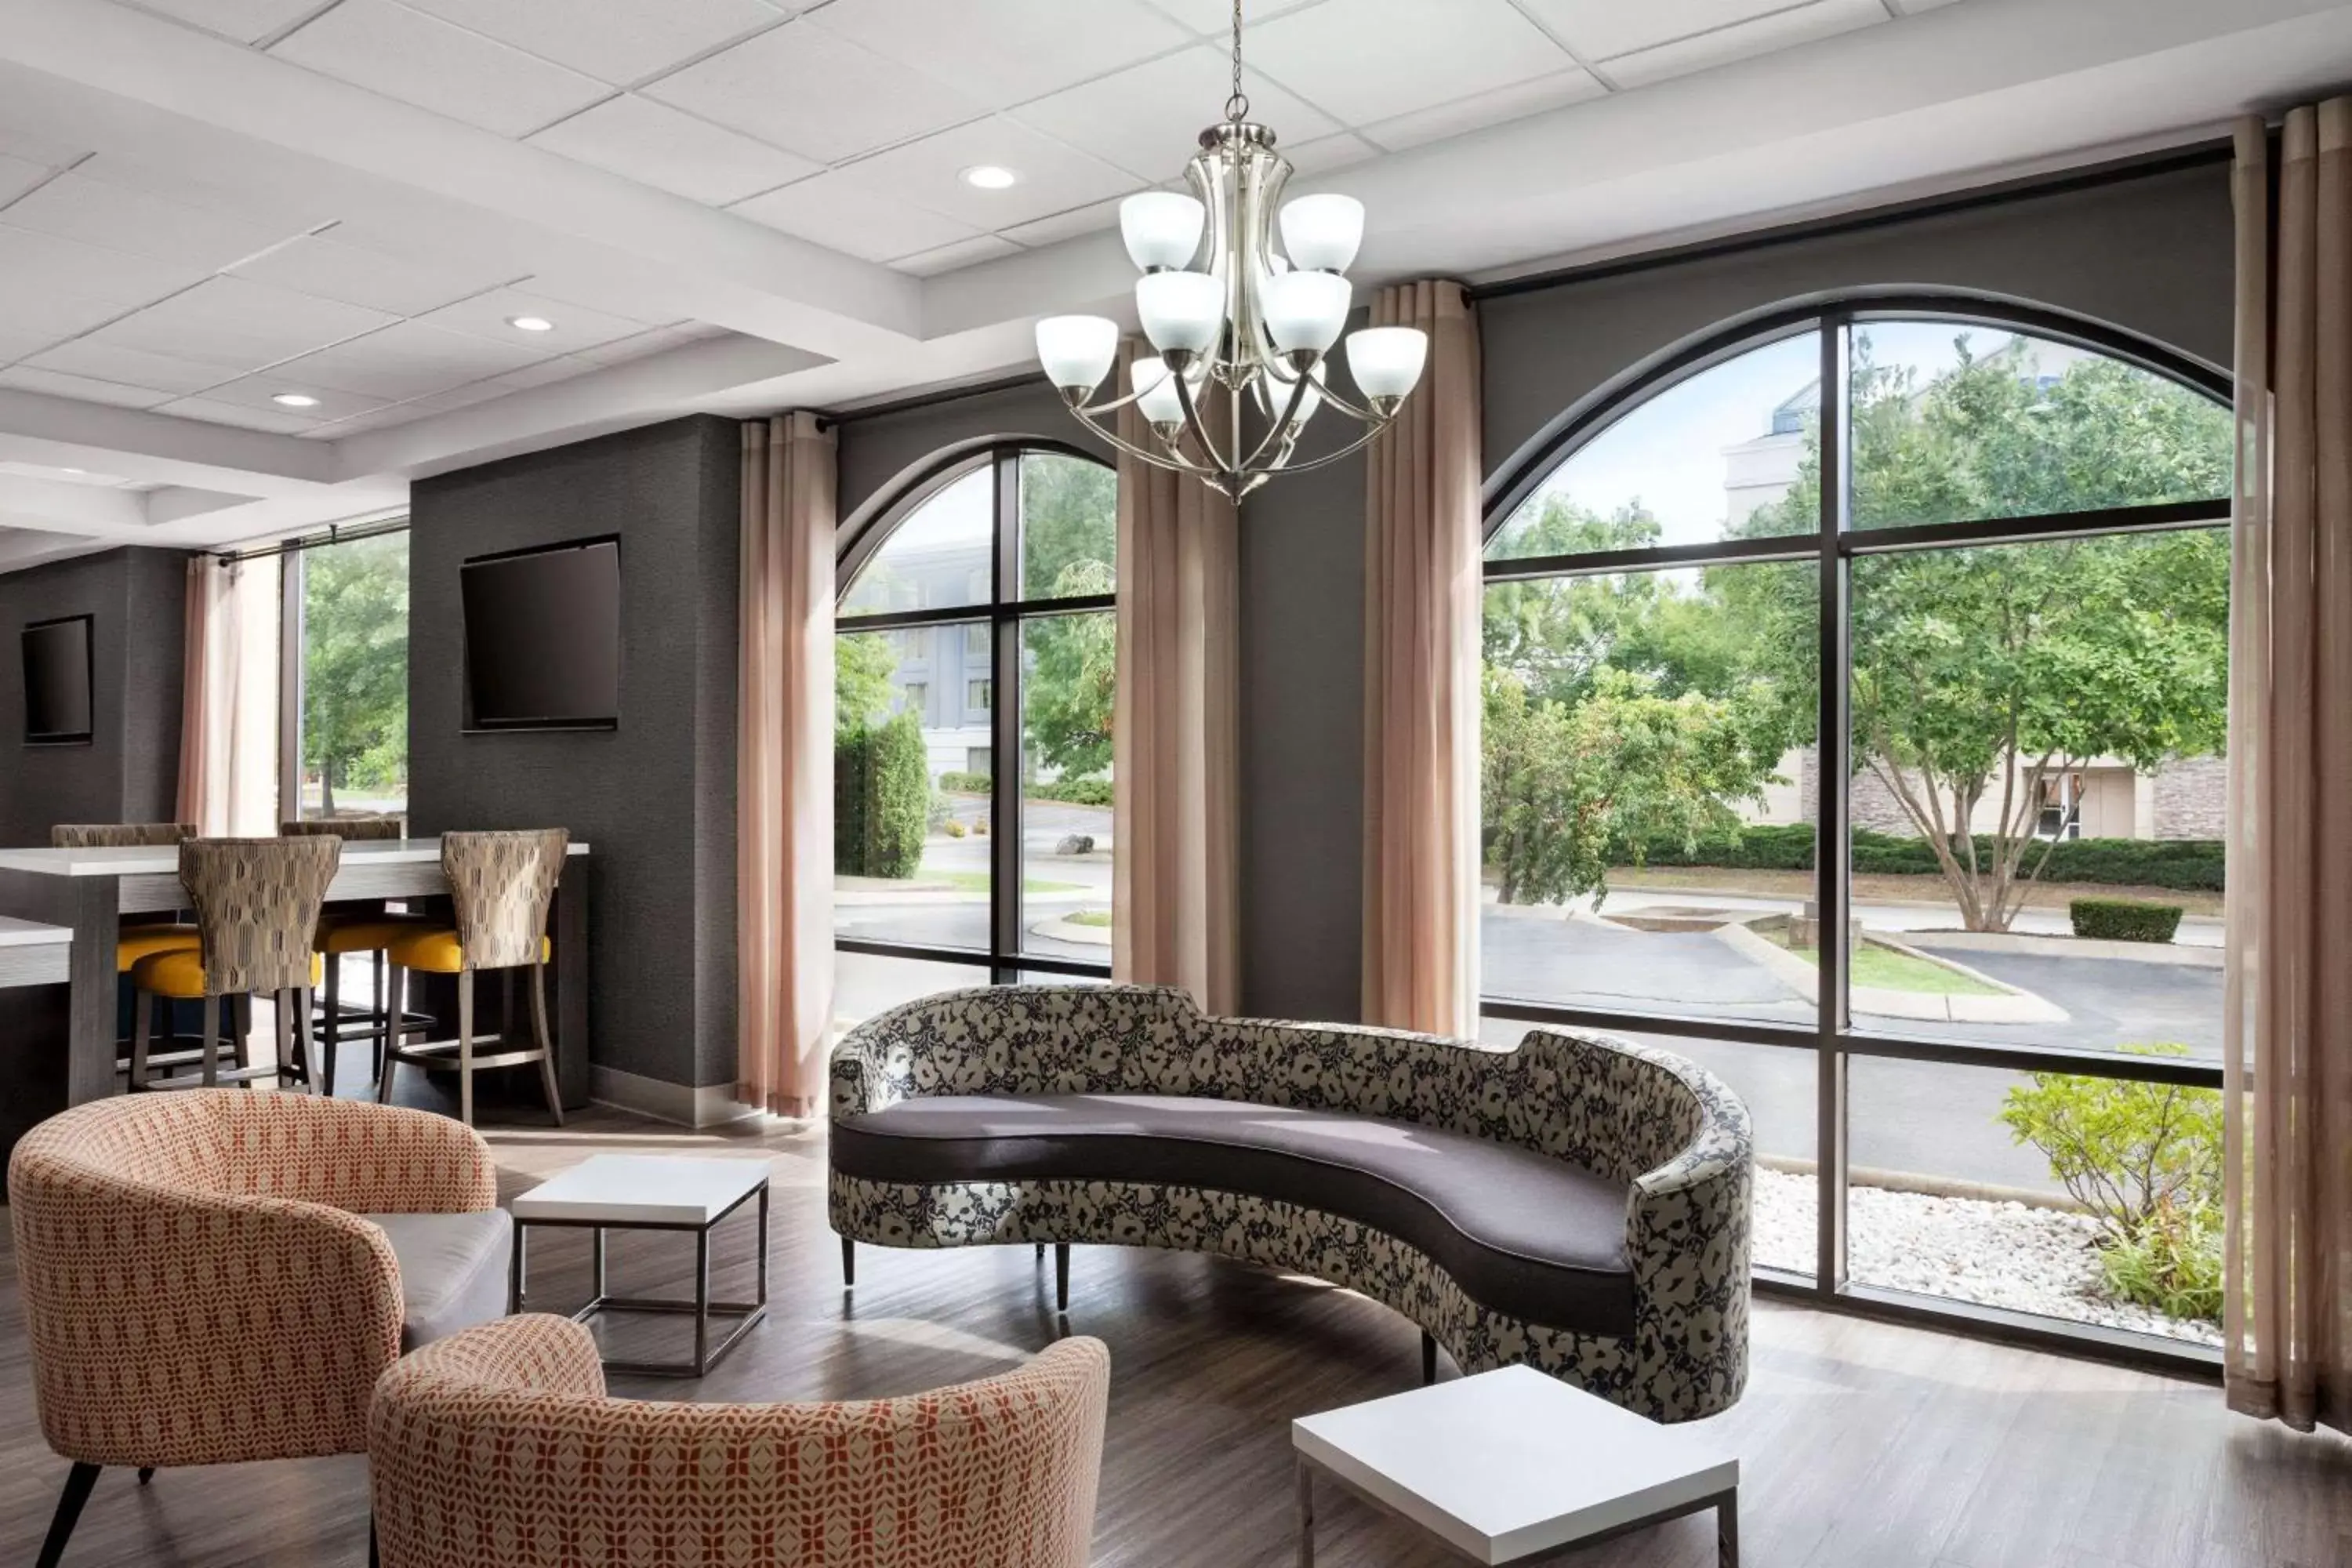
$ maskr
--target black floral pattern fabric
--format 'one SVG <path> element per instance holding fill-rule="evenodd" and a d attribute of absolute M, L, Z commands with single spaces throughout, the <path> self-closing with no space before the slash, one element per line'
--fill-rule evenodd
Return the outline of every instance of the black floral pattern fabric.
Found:
<path fill-rule="evenodd" d="M 924 1094 L 1183 1094 L 1367 1115 L 1431 1126 L 1543 1152 L 1628 1186 L 1627 1251 L 1636 1279 L 1636 1327 L 1629 1338 L 1573 1333 L 1522 1321 L 1476 1303 L 1427 1257 L 1389 1235 L 1339 1216 L 1232 1191 L 1129 1183 L 1052 1181 L 912 1184 L 829 1174 L 833 1227 L 850 1239 L 911 1248 L 1047 1241 L 1147 1246 L 1203 1251 L 1311 1275 L 1373 1297 L 1428 1330 L 1467 1373 L 1526 1363 L 1661 1421 L 1717 1414 L 1738 1400 L 1747 1378 L 1752 1134 L 1747 1110 L 1721 1081 L 1681 1057 L 1598 1034 L 1535 1028 L 1515 1048 L 1382 1029 L 1204 1016 L 1181 990 L 1131 986 L 1007 986 L 944 993 L 880 1014 L 845 1035 L 831 1055 L 832 1116 L 838 1121 Z"/>

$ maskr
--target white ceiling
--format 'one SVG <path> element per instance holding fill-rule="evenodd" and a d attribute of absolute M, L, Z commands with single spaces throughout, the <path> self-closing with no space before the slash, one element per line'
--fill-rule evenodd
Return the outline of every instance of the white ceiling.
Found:
<path fill-rule="evenodd" d="M 1110 230 L 1120 196 L 1172 180 L 1226 93 L 1225 0 L 0 0 L 0 563 L 131 537 L 182 544 L 258 537 L 398 506 L 411 476 L 677 412 L 836 404 L 1016 365 L 1036 315 L 1118 305 L 1126 273 Z M 1418 269 L 1473 273 L 1987 177 L 2025 164 L 2205 135 L 2219 117 L 2341 78 L 2352 64 L 2352 5 L 2272 0 L 1249 0 L 1246 89 L 1309 188 L 1349 188 L 1371 205 L 1363 281 Z M 1010 190 L 974 190 L 960 174 L 986 163 L 1017 174 Z"/>

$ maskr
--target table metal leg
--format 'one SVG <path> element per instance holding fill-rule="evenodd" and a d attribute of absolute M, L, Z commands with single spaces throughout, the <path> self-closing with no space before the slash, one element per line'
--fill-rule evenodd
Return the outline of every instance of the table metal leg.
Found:
<path fill-rule="evenodd" d="M 606 1231 L 602 1226 L 592 1229 L 592 1300 L 601 1300 L 607 1294 L 606 1273 Z"/>
<path fill-rule="evenodd" d="M 768 1301 L 770 1240 L 770 1187 L 763 1183 L 758 1196 L 757 1282 L 755 1302 L 763 1307 Z"/>
<path fill-rule="evenodd" d="M 519 1313 L 523 1310 L 524 1294 L 526 1224 L 519 1220 L 512 1224 L 510 1268 L 509 1314 Z"/>
<path fill-rule="evenodd" d="M 706 1226 L 696 1232 L 695 1363 L 698 1376 L 707 1373 L 709 1368 L 708 1351 L 710 1298 L 709 1251 L 709 1226 Z"/>
<path fill-rule="evenodd" d="M 1738 1568 L 1738 1531 L 1736 1491 L 1723 1494 L 1717 1505 L 1719 1568 Z"/>
<path fill-rule="evenodd" d="M 1305 1458 L 1299 1458 L 1295 1462 L 1297 1519 L 1297 1568 L 1314 1568 L 1314 1533 L 1315 1519 L 1311 1468 Z"/>

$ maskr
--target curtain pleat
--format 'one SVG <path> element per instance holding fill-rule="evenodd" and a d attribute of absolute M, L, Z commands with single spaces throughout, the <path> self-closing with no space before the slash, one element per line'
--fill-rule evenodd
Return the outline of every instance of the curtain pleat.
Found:
<path fill-rule="evenodd" d="M 1428 367 L 1389 432 L 1370 448 L 1368 496 L 1362 1012 L 1369 1024 L 1465 1036 L 1475 1032 L 1478 989 L 1480 630 L 1482 538 L 1479 349 L 1475 319 L 1458 283 L 1423 281 L 1383 289 L 1372 307 L 1372 324 L 1414 326 L 1430 334 Z"/>
<path fill-rule="evenodd" d="M 2259 120 L 2240 126 L 2235 173 L 2238 300 L 2225 1018 L 2225 1376 L 2231 1407 L 2306 1430 L 2352 1416 L 2352 968 L 2342 947 L 2352 928 L 2352 100 L 2336 100 L 2286 117 L 2273 205 L 2267 131 Z"/>
<path fill-rule="evenodd" d="M 1202 480 L 1122 456 L 1118 463 L 1117 654 L 1113 743 L 1113 974 L 1120 981 L 1181 985 L 1211 1013 L 1230 1013 L 1238 1006 L 1238 609 L 1236 507 Z M 1120 437 L 1141 446 L 1151 440 L 1139 411 L 1131 405 L 1119 412 Z M 1136 353 L 1131 342 L 1121 353 L 1122 370 Z"/>
<path fill-rule="evenodd" d="M 743 426 L 738 822 L 739 1100 L 782 1116 L 814 1115 L 821 1103 L 833 991 L 832 910 L 835 441 L 810 415 L 800 412 Z"/>
<path fill-rule="evenodd" d="M 194 824 L 206 836 L 265 836 L 275 831 L 278 815 L 278 585 L 276 570 L 198 553 L 188 560 L 184 605 L 182 722 L 176 794 L 177 820 Z"/>

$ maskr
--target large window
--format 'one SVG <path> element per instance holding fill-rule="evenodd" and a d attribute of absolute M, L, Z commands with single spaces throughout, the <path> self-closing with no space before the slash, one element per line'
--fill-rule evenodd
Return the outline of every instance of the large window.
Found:
<path fill-rule="evenodd" d="M 836 646 L 836 928 L 839 1015 L 845 1022 L 946 984 L 1108 975 L 1111 936 L 1111 719 L 1115 683 L 1116 473 L 1098 460 L 1057 448 L 1007 446 L 964 458 L 924 483 L 847 547 Z"/>
<path fill-rule="evenodd" d="M 409 535 L 403 530 L 289 551 L 283 557 L 289 631 L 299 635 L 299 647 L 288 648 L 290 679 L 282 725 L 297 815 L 305 819 L 377 815 L 404 816 L 407 809 Z"/>
<path fill-rule="evenodd" d="M 1994 1316 L 2022 1331 L 2110 1337 L 2141 1353 L 2199 1356 L 2218 1341 L 2221 862 L 2231 431 L 2216 378 L 2152 350 L 2052 316 L 1887 300 L 1788 315 L 1689 353 L 1567 427 L 1506 487 L 1489 539 L 1485 643 L 1485 985 L 1490 1037 L 1546 1019 L 1655 1037 L 1722 1072 L 1758 1114 L 1757 1266 L 1772 1283 L 1902 1309 Z"/>

